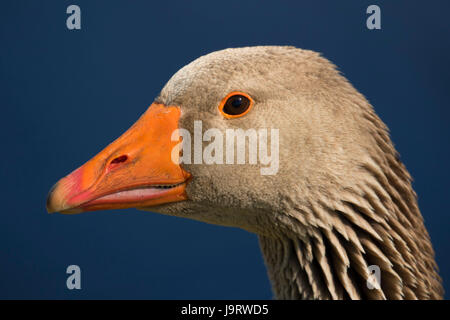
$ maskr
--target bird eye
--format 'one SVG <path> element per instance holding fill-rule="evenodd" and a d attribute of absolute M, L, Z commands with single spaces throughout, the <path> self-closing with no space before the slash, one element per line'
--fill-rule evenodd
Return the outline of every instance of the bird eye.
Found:
<path fill-rule="evenodd" d="M 252 98 L 246 94 L 241 92 L 232 92 L 225 97 L 221 102 L 219 106 L 219 111 L 227 118 L 235 118 L 240 117 L 244 115 L 249 112 L 253 104 Z"/>

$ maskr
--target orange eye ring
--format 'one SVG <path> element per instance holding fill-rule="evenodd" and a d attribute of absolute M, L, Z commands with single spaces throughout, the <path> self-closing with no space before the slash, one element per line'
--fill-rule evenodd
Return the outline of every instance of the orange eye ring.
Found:
<path fill-rule="evenodd" d="M 238 118 L 243 116 L 247 114 L 251 109 L 254 103 L 253 99 L 247 94 L 239 91 L 234 91 L 225 96 L 222 100 L 219 105 L 219 111 L 225 118 L 229 119 Z"/>

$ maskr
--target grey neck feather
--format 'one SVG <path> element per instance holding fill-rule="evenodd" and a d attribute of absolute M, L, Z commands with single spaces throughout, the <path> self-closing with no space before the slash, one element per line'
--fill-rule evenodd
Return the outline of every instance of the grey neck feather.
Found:
<path fill-rule="evenodd" d="M 376 171 L 381 168 L 375 162 L 366 168 L 368 177 L 378 177 L 361 186 L 359 190 L 335 190 L 339 198 L 314 196 L 315 200 L 307 205 L 299 206 L 295 198 L 284 201 L 284 214 L 276 216 L 289 217 L 289 229 L 277 234 L 259 236 L 260 245 L 276 298 L 283 299 L 442 299 L 443 290 L 434 257 L 434 253 L 406 171 L 398 159 L 394 162 L 397 172 L 386 168 L 377 175 Z M 380 268 L 380 285 L 379 289 L 368 286 L 367 281 L 372 274 L 370 268 L 373 264 Z M 406 175 L 404 181 L 398 177 L 402 174 Z"/>

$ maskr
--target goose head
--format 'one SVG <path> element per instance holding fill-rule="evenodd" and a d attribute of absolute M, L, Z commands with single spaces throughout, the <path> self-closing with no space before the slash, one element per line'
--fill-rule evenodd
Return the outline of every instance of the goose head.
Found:
<path fill-rule="evenodd" d="M 436 272 L 432 248 L 419 211 L 408 173 L 402 164 L 389 138 L 386 127 L 365 98 L 338 72 L 333 64 L 315 52 L 289 47 L 268 46 L 227 49 L 198 58 L 175 73 L 149 108 L 131 128 L 85 164 L 55 184 L 47 198 L 47 210 L 51 212 L 72 213 L 108 209 L 135 208 L 245 229 L 258 235 L 276 296 L 282 298 L 418 298 L 437 297 L 441 294 L 440 280 Z M 384 277 L 383 288 L 371 291 L 362 285 L 370 275 L 369 264 L 380 265 Z M 425 269 L 429 276 L 419 276 Z M 239 145 L 238 139 L 247 143 Z"/>

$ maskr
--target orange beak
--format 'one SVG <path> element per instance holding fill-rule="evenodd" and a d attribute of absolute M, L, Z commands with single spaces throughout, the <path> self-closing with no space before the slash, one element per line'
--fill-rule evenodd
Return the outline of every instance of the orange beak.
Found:
<path fill-rule="evenodd" d="M 183 200 L 187 199 L 185 188 L 190 175 L 179 166 L 177 159 L 173 159 L 172 152 L 179 144 L 179 138 L 173 139 L 172 134 L 177 129 L 180 115 L 180 108 L 176 106 L 165 106 L 161 104 L 153 103 L 137 122 L 120 137 L 82 166 L 67 176 L 58 181 L 49 193 L 47 200 L 47 212 L 75 213 L 98 210 L 145 207 Z"/>

